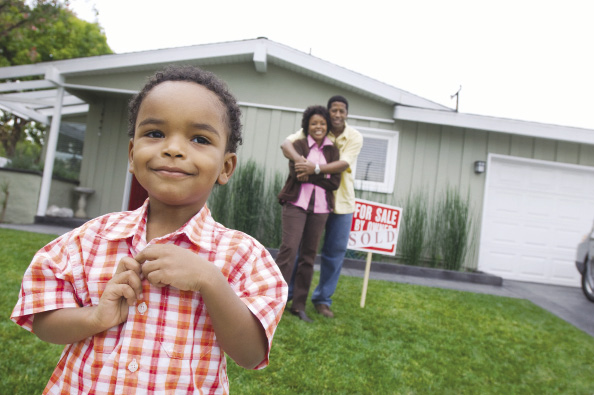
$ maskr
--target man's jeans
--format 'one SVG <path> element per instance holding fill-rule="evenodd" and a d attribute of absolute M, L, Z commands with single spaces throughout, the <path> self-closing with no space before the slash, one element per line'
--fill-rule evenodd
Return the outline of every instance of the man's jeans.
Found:
<path fill-rule="evenodd" d="M 337 214 L 331 213 L 327 220 L 325 229 L 324 244 L 322 250 L 321 259 L 320 276 L 319 283 L 312 295 L 311 299 L 314 304 L 325 304 L 329 306 L 332 304 L 331 297 L 335 291 L 338 282 L 348 243 L 352 219 L 353 214 Z"/>

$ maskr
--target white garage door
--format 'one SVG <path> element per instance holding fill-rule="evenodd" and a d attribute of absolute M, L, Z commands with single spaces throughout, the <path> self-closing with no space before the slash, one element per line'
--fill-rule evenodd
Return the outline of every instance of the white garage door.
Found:
<path fill-rule="evenodd" d="M 507 279 L 572 286 L 579 286 L 580 279 L 574 261 L 577 243 L 591 229 L 594 218 L 594 168 L 561 164 L 554 162 L 531 160 L 491 154 L 488 162 L 478 269 Z"/>

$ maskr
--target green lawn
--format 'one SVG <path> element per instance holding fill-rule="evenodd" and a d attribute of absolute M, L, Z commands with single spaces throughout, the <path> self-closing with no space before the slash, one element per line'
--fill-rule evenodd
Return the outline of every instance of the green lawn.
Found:
<path fill-rule="evenodd" d="M 381 281 L 370 280 L 365 309 L 359 307 L 362 279 L 342 277 L 335 297 L 335 320 L 319 317 L 310 305 L 307 312 L 316 322 L 308 325 L 286 312 L 278 328 L 272 348 L 270 366 L 260 371 L 245 371 L 229 361 L 229 376 L 232 394 L 426 394 L 594 394 L 594 338 L 528 301 Z M 7 319 L 16 301 L 22 274 L 34 252 L 54 237 L 4 229 L 0 229 L 0 265 L 4 270 L 5 280 L 0 286 L 0 299 L 2 318 L 0 322 L 0 394 L 39 394 L 45 385 L 63 347 L 43 343 Z"/>

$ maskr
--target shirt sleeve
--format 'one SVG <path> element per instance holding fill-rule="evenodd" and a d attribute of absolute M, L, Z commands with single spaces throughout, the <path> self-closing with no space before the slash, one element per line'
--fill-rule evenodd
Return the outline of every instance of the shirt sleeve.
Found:
<path fill-rule="evenodd" d="M 237 278 L 232 280 L 231 285 L 236 293 L 252 313 L 260 322 L 265 331 L 268 342 L 268 349 L 265 359 L 253 369 L 262 369 L 268 365 L 273 336 L 282 316 L 288 295 L 288 287 L 274 260 L 268 251 L 258 243 L 252 240 L 246 244 L 236 252 L 236 256 L 242 257 L 241 270 L 236 272 Z M 247 255 L 244 246 L 251 250 Z"/>
<path fill-rule="evenodd" d="M 72 266 L 69 258 L 68 239 L 68 233 L 50 243 L 36 253 L 24 275 L 18 300 L 10 319 L 28 331 L 32 331 L 33 315 L 41 312 L 79 306 L 75 293 Z"/>
<path fill-rule="evenodd" d="M 303 129 L 299 129 L 299 130 L 292 134 L 287 137 L 288 140 L 292 143 L 293 143 L 297 140 L 305 138 L 305 133 L 304 135 Z"/>
<path fill-rule="evenodd" d="M 358 156 L 361 150 L 363 143 L 363 139 L 362 135 L 358 132 L 353 130 L 352 136 L 346 142 L 343 148 L 340 153 L 340 160 L 346 161 L 349 165 L 349 169 L 347 171 L 355 164 Z"/>

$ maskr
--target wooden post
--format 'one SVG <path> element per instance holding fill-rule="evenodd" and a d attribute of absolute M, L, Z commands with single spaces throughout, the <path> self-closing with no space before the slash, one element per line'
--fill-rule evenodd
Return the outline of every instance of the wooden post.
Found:
<path fill-rule="evenodd" d="M 364 278 L 363 287 L 360 305 L 361 308 L 364 308 L 366 296 L 369 277 L 370 272 L 370 268 L 372 257 L 372 252 L 368 252 L 367 256 L 366 263 Z"/>

